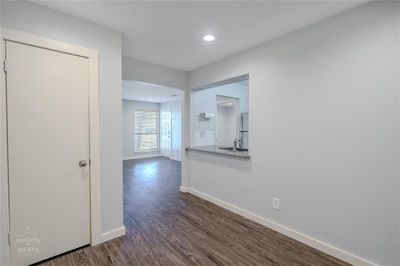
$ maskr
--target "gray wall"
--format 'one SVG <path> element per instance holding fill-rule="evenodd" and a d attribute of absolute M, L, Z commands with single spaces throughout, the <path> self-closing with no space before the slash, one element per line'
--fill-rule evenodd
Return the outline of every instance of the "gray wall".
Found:
<path fill-rule="evenodd" d="M 101 227 L 103 233 L 121 227 L 123 223 L 122 200 L 122 135 L 121 89 L 122 75 L 121 34 L 117 32 L 37 5 L 32 3 L 19 1 L 7 2 L 1 1 L 2 10 L 1 19 L 3 27 L 81 46 L 98 50 L 99 56 L 100 126 L 101 191 Z"/>
<path fill-rule="evenodd" d="M 189 76 L 187 72 L 166 67 L 150 63 L 127 57 L 123 57 L 122 60 L 123 65 L 122 70 L 123 80 L 130 80 L 146 82 L 184 90 L 187 89 L 189 82 Z"/>
<path fill-rule="evenodd" d="M 189 156 L 189 187 L 244 209 L 371 261 L 384 265 L 400 265 L 399 224 L 399 138 L 400 134 L 399 103 L 399 18 L 399 4 L 387 2 L 372 2 L 260 46 L 198 69 L 191 73 L 191 87 L 195 88 L 221 80 L 250 73 L 250 147 L 252 159 L 247 162 L 192 152 Z M 278 213 L 272 209 L 272 197 L 281 198 L 281 209 Z"/>

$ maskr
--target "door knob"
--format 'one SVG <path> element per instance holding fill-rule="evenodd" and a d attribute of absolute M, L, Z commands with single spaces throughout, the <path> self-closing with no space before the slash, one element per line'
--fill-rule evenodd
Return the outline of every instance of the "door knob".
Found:
<path fill-rule="evenodd" d="M 87 164 L 86 160 L 82 160 L 80 161 L 79 162 L 79 166 L 81 167 L 85 167 Z"/>

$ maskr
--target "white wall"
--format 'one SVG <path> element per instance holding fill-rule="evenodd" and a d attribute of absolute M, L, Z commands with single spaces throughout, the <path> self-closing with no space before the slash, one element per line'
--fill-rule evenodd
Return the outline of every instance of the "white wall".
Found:
<path fill-rule="evenodd" d="M 123 156 L 124 160 L 133 159 L 156 156 L 160 156 L 160 153 L 158 152 L 135 153 L 134 150 L 134 111 L 160 111 L 160 103 L 145 102 L 137 101 L 123 100 L 122 107 L 123 112 L 122 116 L 123 124 Z"/>
<path fill-rule="evenodd" d="M 204 112 L 216 115 L 217 111 L 217 103 L 216 96 L 220 95 L 238 98 L 240 101 L 240 111 L 241 113 L 249 111 L 249 89 L 241 83 L 232 83 L 221 86 L 200 90 L 192 91 L 190 99 L 190 118 L 191 134 L 190 145 L 193 146 L 216 145 L 216 116 L 208 120 L 199 119 L 199 114 Z"/>
<path fill-rule="evenodd" d="M 181 123 L 182 118 L 181 113 L 182 105 L 181 107 L 181 102 L 180 100 L 178 101 L 173 101 L 162 103 L 161 103 L 160 107 L 161 109 L 166 108 L 171 108 L 172 115 L 171 144 L 171 159 L 177 160 L 181 160 L 181 144 L 182 140 L 181 136 L 182 126 L 181 127 L 182 121 Z"/>
<path fill-rule="evenodd" d="M 191 73 L 191 87 L 195 88 L 211 83 L 249 73 L 250 77 L 250 147 L 252 158 L 248 161 L 219 157 L 193 152 L 189 156 L 189 173 L 188 186 L 209 195 L 322 241 L 373 262 L 383 265 L 400 265 L 399 176 L 400 128 L 399 79 L 400 19 L 399 4 L 392 2 L 372 2 L 260 46 L 198 69 Z M 271 205 L 272 197 L 281 198 L 281 211 L 273 211 Z"/>
<path fill-rule="evenodd" d="M 32 3 L 19 1 L 6 2 L 1 1 L 1 22 L 4 27 L 60 41 L 98 50 L 99 54 L 100 127 L 101 185 L 101 223 L 102 233 L 119 228 L 123 225 L 122 198 L 122 141 L 121 88 L 122 76 L 121 33 L 48 9 Z M 2 244 L 6 236 L 7 228 L 3 226 Z M 4 259 L 2 265 L 7 265 Z M 2 258 L 6 257 L 3 253 Z"/>

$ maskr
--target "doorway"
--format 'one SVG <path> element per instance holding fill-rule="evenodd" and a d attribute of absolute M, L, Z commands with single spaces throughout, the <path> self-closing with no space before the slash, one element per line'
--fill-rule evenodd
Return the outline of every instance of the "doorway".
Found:
<path fill-rule="evenodd" d="M 160 109 L 160 152 L 163 157 L 171 158 L 171 144 L 172 139 L 171 137 L 172 117 L 172 113 L 171 108 L 163 108 L 165 109 Z"/>
<path fill-rule="evenodd" d="M 216 143 L 218 146 L 227 147 L 231 146 L 233 141 L 238 134 L 239 130 L 240 104 L 240 100 L 239 98 L 220 95 L 216 95 L 217 110 L 216 133 Z"/>
<path fill-rule="evenodd" d="M 181 148 L 182 114 L 182 106 L 183 92 L 182 90 L 145 82 L 129 80 L 123 80 L 123 97 L 122 101 L 123 113 L 123 160 L 131 160 L 147 158 L 165 157 L 177 161 L 181 161 L 182 147 Z"/>

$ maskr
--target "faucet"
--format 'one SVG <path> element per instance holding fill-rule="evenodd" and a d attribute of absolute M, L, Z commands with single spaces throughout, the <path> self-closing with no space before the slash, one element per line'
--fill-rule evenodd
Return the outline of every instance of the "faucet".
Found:
<path fill-rule="evenodd" d="M 239 148 L 243 148 L 243 140 L 244 136 L 243 131 L 240 131 L 239 134 Z"/>
<path fill-rule="evenodd" d="M 235 138 L 233 142 L 233 151 L 237 151 L 237 146 L 240 141 L 240 139 L 239 138 Z"/>

